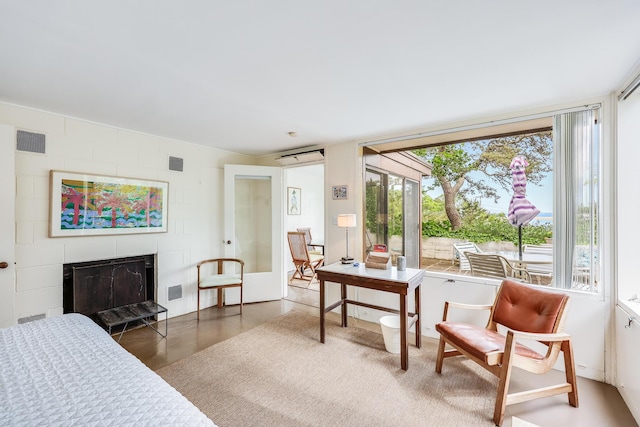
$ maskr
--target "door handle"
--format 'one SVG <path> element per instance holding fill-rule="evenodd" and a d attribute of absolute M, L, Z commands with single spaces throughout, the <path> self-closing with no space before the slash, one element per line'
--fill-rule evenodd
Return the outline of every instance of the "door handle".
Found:
<path fill-rule="evenodd" d="M 0 269 L 4 269 L 8 267 L 10 265 L 6 262 L 0 262 Z"/>
<path fill-rule="evenodd" d="M 229 245 L 231 244 L 231 240 L 228 240 L 224 241 L 223 239 L 223 244 L 227 244 Z"/>

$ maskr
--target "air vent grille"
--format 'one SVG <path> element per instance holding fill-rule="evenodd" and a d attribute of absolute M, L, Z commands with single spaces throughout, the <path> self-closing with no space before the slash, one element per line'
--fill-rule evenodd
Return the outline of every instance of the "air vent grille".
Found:
<path fill-rule="evenodd" d="M 168 300 L 171 301 L 182 298 L 182 285 L 178 285 L 174 286 L 168 287 Z"/>
<path fill-rule="evenodd" d="M 18 320 L 18 324 L 22 324 L 27 323 L 32 321 L 44 319 L 47 316 L 43 313 L 41 314 L 39 314 L 31 316 L 20 318 Z"/>
<path fill-rule="evenodd" d="M 182 172 L 183 170 L 183 158 L 173 157 L 169 156 L 169 170 L 178 171 Z"/>
<path fill-rule="evenodd" d="M 36 153 L 45 154 L 45 135 L 43 134 L 36 133 L 19 130 L 18 129 L 16 138 L 17 140 L 16 148 L 18 151 L 31 152 Z"/>

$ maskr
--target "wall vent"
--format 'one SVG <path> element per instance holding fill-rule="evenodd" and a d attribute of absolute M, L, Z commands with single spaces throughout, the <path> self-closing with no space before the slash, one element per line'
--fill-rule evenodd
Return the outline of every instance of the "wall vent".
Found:
<path fill-rule="evenodd" d="M 31 152 L 36 153 L 45 154 L 45 135 L 43 134 L 36 133 L 19 130 L 18 129 L 16 138 L 17 140 L 16 149 L 19 151 Z"/>
<path fill-rule="evenodd" d="M 170 155 L 169 160 L 169 170 L 178 171 L 182 172 L 183 170 L 183 158 L 175 157 L 171 157 Z"/>
<path fill-rule="evenodd" d="M 27 323 L 32 321 L 44 319 L 46 317 L 45 313 L 41 313 L 43 314 L 39 314 L 31 316 L 20 318 L 18 320 L 18 324 L 22 324 Z"/>
<path fill-rule="evenodd" d="M 171 301 L 182 298 L 182 285 L 175 285 L 177 286 L 168 287 L 168 300 Z"/>

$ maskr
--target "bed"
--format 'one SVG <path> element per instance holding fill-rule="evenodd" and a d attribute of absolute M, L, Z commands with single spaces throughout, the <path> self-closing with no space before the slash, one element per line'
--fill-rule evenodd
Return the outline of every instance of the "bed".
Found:
<path fill-rule="evenodd" d="M 176 390 L 131 354 L 121 347 L 101 328 L 87 317 L 79 314 L 67 314 L 60 316 L 0 329 L 0 426 L 12 426 L 129 425 L 216 426 L 213 422 Z"/>

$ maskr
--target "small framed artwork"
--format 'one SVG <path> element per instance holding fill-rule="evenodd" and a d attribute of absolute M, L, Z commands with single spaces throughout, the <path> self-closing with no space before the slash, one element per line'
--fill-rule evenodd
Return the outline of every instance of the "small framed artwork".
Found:
<path fill-rule="evenodd" d="M 332 191 L 333 199 L 335 200 L 344 199 L 348 199 L 348 186 L 344 185 L 340 185 L 338 186 L 334 186 L 332 187 Z"/>
<path fill-rule="evenodd" d="M 167 232 L 167 202 L 168 186 L 167 182 L 57 171 L 51 171 L 50 176 L 51 203 L 50 208 L 50 237 L 83 236 Z"/>
<path fill-rule="evenodd" d="M 290 215 L 301 215 L 301 189 L 296 187 L 287 187 L 287 213 Z"/>

